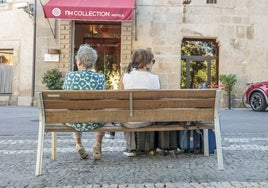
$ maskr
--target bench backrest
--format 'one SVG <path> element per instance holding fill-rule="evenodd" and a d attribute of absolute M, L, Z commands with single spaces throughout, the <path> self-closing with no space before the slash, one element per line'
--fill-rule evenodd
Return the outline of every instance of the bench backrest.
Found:
<path fill-rule="evenodd" d="M 215 113 L 219 106 L 220 91 L 216 89 L 179 89 L 177 90 L 95 90 L 79 90 L 74 91 L 60 90 L 51 90 L 39 92 L 38 91 L 39 111 L 46 123 L 64 123 L 87 122 L 144 122 L 167 121 L 213 121 Z"/>

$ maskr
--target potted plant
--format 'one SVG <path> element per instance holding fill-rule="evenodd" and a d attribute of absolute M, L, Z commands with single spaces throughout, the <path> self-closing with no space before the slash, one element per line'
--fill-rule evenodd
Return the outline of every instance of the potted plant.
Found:
<path fill-rule="evenodd" d="M 227 75 L 223 74 L 222 76 L 221 74 L 219 80 L 220 78 L 221 83 L 225 85 L 225 95 L 229 96 L 228 97 L 228 106 L 230 110 L 231 107 L 231 100 L 235 97 L 231 94 L 233 94 L 233 90 L 234 86 L 237 82 L 237 79 L 235 74 L 229 74 Z M 232 96 L 234 97 L 231 97 Z"/>
<path fill-rule="evenodd" d="M 56 69 L 51 69 L 53 70 L 49 70 L 43 75 L 43 79 L 42 83 L 47 85 L 46 86 L 46 87 L 51 90 L 61 90 L 63 85 L 63 75 L 61 71 L 60 73 L 60 71 Z"/>

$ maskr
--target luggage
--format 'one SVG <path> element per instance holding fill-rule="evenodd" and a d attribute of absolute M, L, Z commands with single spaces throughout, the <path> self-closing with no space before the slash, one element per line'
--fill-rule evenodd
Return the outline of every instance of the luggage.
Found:
<path fill-rule="evenodd" d="M 177 139 L 178 141 L 177 136 L 178 136 L 177 131 L 160 131 L 158 132 L 157 133 L 157 144 L 158 148 L 162 150 L 163 151 L 177 150 L 178 144 Z"/>
<path fill-rule="evenodd" d="M 209 154 L 214 154 L 216 147 L 216 143 L 215 134 L 214 130 L 210 129 L 209 128 L 208 133 L 209 149 Z M 202 152 L 204 152 L 204 148 L 203 141 L 201 143 Z M 201 130 L 202 135 L 203 134 L 203 130 Z"/>
<path fill-rule="evenodd" d="M 178 148 L 184 151 L 185 152 L 189 152 L 200 153 L 201 151 L 201 147 L 202 133 L 200 131 L 194 130 L 181 130 L 183 131 L 178 131 Z"/>
<path fill-rule="evenodd" d="M 149 132 L 135 132 L 136 146 L 136 148 L 137 152 L 141 153 L 144 152 L 155 151 L 156 149 L 155 139 L 156 140 L 155 132 L 151 132 L 151 131 Z"/>

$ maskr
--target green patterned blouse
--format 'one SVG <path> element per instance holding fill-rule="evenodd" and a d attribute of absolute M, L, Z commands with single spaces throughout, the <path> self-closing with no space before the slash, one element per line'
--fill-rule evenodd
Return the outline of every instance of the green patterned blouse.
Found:
<path fill-rule="evenodd" d="M 63 88 L 65 90 L 105 90 L 105 75 L 101 73 L 97 73 L 93 71 L 89 70 L 77 70 L 79 71 L 68 72 L 66 73 Z M 74 124 L 70 124 L 70 126 L 76 130 L 81 131 L 85 131 L 98 128 L 103 126 L 103 123 L 76 123 Z"/>

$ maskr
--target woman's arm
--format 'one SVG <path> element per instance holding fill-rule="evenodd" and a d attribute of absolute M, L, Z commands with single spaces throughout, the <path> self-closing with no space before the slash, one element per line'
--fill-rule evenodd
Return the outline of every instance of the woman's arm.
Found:
<path fill-rule="evenodd" d="M 123 75 L 122 75 L 119 81 L 118 86 L 118 90 L 124 90 L 123 79 Z"/>

